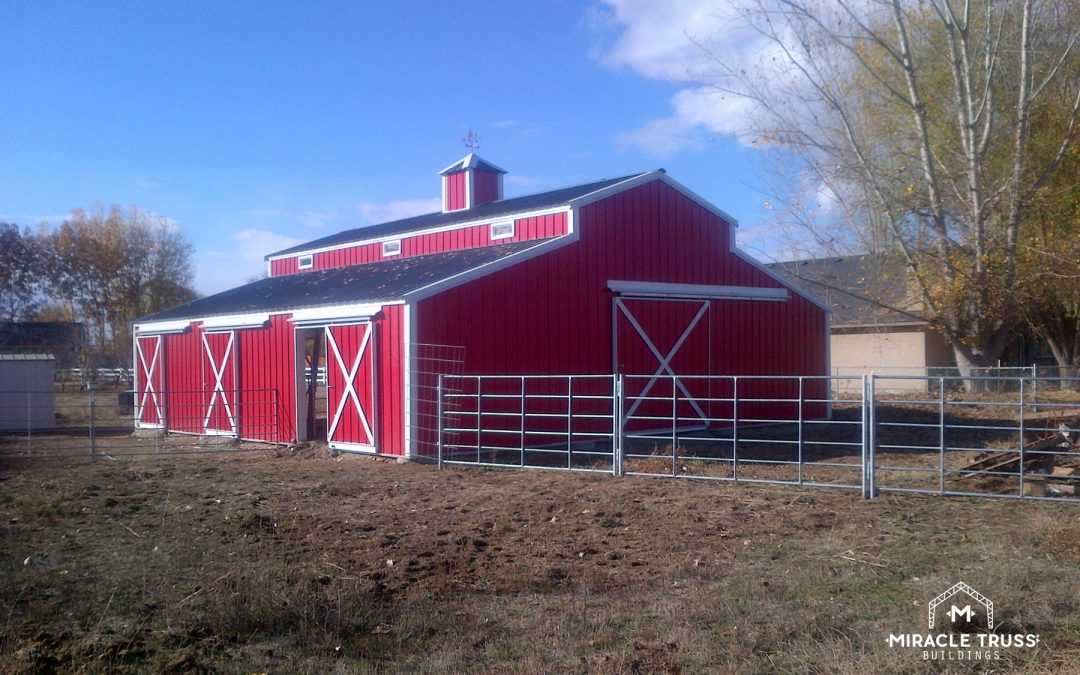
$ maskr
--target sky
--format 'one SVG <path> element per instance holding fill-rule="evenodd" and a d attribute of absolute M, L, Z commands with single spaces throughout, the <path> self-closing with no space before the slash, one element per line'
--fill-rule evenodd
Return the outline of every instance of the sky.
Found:
<path fill-rule="evenodd" d="M 504 194 L 509 197 L 659 168 L 739 220 L 743 248 L 764 257 L 772 256 L 767 187 L 758 151 L 735 136 L 742 107 L 693 82 L 708 59 L 695 43 L 712 38 L 720 53 L 744 56 L 758 48 L 707 0 L 666 0 L 435 2 L 65 2 L 2 0 L 0 15 L 0 220 L 25 225 L 61 222 L 73 208 L 131 204 L 177 223 L 195 244 L 196 290 L 210 294 L 241 284 L 265 270 L 265 254 L 339 231 L 439 209 L 439 170 L 470 152 L 461 139 L 471 130 L 480 136 L 478 154 L 508 171 Z"/>

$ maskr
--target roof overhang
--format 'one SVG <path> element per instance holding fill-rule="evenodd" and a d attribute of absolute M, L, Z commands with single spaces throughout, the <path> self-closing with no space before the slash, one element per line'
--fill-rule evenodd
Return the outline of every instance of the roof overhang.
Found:
<path fill-rule="evenodd" d="M 791 298 L 787 288 L 771 288 L 744 286 L 679 284 L 673 283 L 609 280 L 607 284 L 609 290 L 628 297 L 657 298 L 748 300 L 769 301 L 785 301 Z"/>
<path fill-rule="evenodd" d="M 290 321 L 294 326 L 301 327 L 307 326 L 316 327 L 344 323 L 351 323 L 369 320 L 380 312 L 384 306 L 380 303 L 355 304 L 307 308 L 293 311 Z"/>

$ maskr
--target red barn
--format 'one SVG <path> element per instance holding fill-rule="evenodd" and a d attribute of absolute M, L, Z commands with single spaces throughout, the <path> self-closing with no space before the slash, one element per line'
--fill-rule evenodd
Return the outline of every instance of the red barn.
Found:
<path fill-rule="evenodd" d="M 442 171 L 442 211 L 343 232 L 268 255 L 268 278 L 144 318 L 134 325 L 138 425 L 145 427 L 273 441 L 324 439 L 338 449 L 394 455 L 417 455 L 430 405 L 433 373 L 452 371 L 465 374 L 824 375 L 828 374 L 828 317 L 826 308 L 735 247 L 735 220 L 659 170 L 508 199 L 501 197 L 504 171 L 472 154 Z M 316 367 L 325 371 L 325 393 L 316 396 Z"/>

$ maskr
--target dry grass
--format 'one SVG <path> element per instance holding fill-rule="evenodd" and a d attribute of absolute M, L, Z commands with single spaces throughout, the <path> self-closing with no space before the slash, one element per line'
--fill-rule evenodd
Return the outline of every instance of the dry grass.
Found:
<path fill-rule="evenodd" d="M 926 601 L 960 579 L 993 597 L 1004 629 L 1040 633 L 1043 643 L 1036 651 L 1007 653 L 1006 660 L 960 668 L 1068 673 L 1080 659 L 1080 512 L 1076 505 L 886 496 L 868 503 L 847 492 L 523 471 L 447 470 L 377 461 L 303 458 L 269 452 L 127 460 L 63 466 L 25 463 L 0 468 L 0 671 L 447 672 L 923 672 L 931 668 L 914 653 L 885 646 L 888 633 L 924 630 Z"/>

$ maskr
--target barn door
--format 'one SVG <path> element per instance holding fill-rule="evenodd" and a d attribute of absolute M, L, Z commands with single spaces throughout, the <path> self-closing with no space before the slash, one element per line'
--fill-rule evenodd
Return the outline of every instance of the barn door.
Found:
<path fill-rule="evenodd" d="M 683 299 L 616 297 L 614 301 L 614 352 L 616 372 L 624 374 L 624 424 L 626 428 L 637 431 L 708 426 L 709 418 L 706 411 L 710 383 L 708 379 L 692 376 L 709 375 L 711 370 L 710 301 L 706 299 Z"/>
<path fill-rule="evenodd" d="M 204 389 L 206 400 L 205 416 L 203 426 L 207 434 L 236 435 L 237 430 L 236 403 L 238 393 L 237 386 L 234 330 L 225 332 L 203 333 L 202 338 L 204 349 L 203 367 Z"/>
<path fill-rule="evenodd" d="M 136 337 L 137 390 L 136 425 L 143 428 L 156 428 L 163 427 L 165 423 L 163 404 L 164 387 L 163 382 L 163 343 L 160 335 Z"/>
<path fill-rule="evenodd" d="M 375 452 L 374 395 L 374 357 L 372 324 L 368 322 L 349 325 L 327 326 L 326 331 L 328 444 L 335 449 L 369 452 Z"/>

